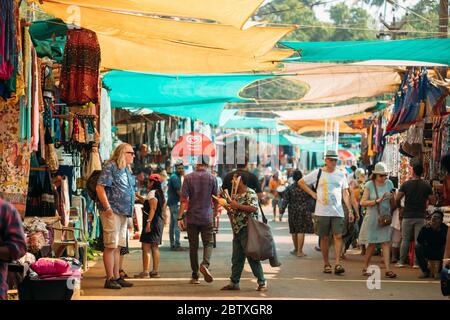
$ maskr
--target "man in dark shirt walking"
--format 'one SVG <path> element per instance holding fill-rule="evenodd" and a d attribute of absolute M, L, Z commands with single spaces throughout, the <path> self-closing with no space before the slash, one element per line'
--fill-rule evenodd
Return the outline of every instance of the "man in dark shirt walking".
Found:
<path fill-rule="evenodd" d="M 434 202 L 433 192 L 431 186 L 426 182 L 421 179 L 424 169 L 420 163 L 413 166 L 413 178 L 404 183 L 400 188 L 396 199 L 398 207 L 403 197 L 405 197 L 405 204 L 401 229 L 402 231 L 402 240 L 400 252 L 400 259 L 396 266 L 401 268 L 405 266 L 406 261 L 408 254 L 411 239 L 417 242 L 417 237 L 421 229 L 425 224 L 427 203 L 433 204 Z M 418 268 L 417 256 L 414 267 Z"/>
<path fill-rule="evenodd" d="M 186 200 L 188 201 L 187 222 L 187 228 L 190 250 L 190 259 L 192 271 L 192 275 L 191 284 L 199 284 L 199 271 L 202 273 L 206 282 L 213 282 L 213 277 L 209 271 L 210 259 L 213 247 L 213 216 L 217 216 L 218 205 L 214 201 L 214 212 L 212 206 L 212 195 L 218 196 L 217 179 L 210 173 L 207 170 L 210 164 L 210 160 L 208 156 L 201 156 L 197 161 L 196 171 L 186 176 L 182 185 L 180 210 L 178 219 L 180 228 L 184 229 L 183 215 L 186 207 Z M 203 254 L 203 260 L 199 268 L 198 257 L 199 234 L 201 234 L 204 249 Z"/>
<path fill-rule="evenodd" d="M 419 265 L 422 271 L 420 278 L 428 278 L 430 275 L 430 271 L 428 267 L 428 261 L 440 261 L 443 259 L 448 229 L 447 225 L 443 223 L 443 214 L 438 212 L 433 214 L 432 219 L 430 224 L 423 227 L 419 233 L 415 250 Z"/>

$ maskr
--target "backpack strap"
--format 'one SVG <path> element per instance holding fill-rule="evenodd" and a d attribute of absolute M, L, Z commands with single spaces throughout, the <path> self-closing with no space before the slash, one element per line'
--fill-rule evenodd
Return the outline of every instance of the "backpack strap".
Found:
<path fill-rule="evenodd" d="M 320 168 L 318 174 L 316 182 L 314 189 L 314 192 L 318 192 L 317 191 L 319 183 L 322 173 L 322 168 Z"/>

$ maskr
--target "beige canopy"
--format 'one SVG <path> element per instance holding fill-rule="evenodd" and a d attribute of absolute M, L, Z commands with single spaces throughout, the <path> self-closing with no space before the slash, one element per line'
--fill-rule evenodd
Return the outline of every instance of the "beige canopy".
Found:
<path fill-rule="evenodd" d="M 365 98 L 378 96 L 387 93 L 395 92 L 401 82 L 401 78 L 398 73 L 399 69 L 394 67 L 372 66 L 364 66 L 348 64 L 314 63 L 289 63 L 285 65 L 284 74 L 294 73 L 298 75 L 289 77 L 290 80 L 308 84 L 309 89 L 305 96 L 298 101 L 308 103 L 334 103 L 343 102 L 353 98 Z"/>

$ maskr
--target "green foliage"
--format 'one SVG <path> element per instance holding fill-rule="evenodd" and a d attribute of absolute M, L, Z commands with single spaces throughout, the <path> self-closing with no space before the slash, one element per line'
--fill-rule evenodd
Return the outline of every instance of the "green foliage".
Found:
<path fill-rule="evenodd" d="M 259 11 L 257 15 L 258 18 L 265 21 L 269 21 L 274 23 L 293 24 L 303 26 L 308 25 L 317 25 L 321 23 L 318 21 L 312 8 L 316 1 L 306 0 L 274 0 L 262 7 Z M 301 41 L 322 41 L 330 38 L 330 30 L 325 28 L 306 28 L 300 27 L 299 29 L 289 34 L 284 40 Z"/>
<path fill-rule="evenodd" d="M 421 18 L 410 14 L 407 18 L 407 23 L 404 28 L 406 30 L 411 31 L 415 30 L 420 31 L 435 32 L 439 32 L 439 1 L 433 0 L 422 0 L 415 5 L 411 10 L 417 13 L 421 16 L 431 21 L 432 22 L 428 22 Z M 430 37 L 438 37 L 438 34 L 426 34 L 419 32 L 410 32 L 405 38 Z"/>
<path fill-rule="evenodd" d="M 373 28 L 375 21 L 366 10 L 360 7 L 353 7 L 351 8 L 344 3 L 340 3 L 330 8 L 330 17 L 336 26 L 340 26 L 334 32 L 332 39 L 334 41 L 366 40 L 376 39 L 376 35 L 374 31 L 366 30 Z"/>

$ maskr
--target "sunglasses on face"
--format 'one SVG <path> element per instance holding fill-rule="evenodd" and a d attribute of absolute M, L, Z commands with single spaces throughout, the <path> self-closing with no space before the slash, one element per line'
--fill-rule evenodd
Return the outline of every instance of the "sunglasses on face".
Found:
<path fill-rule="evenodd" d="M 337 159 L 334 159 L 328 158 L 326 159 L 333 162 L 337 162 Z"/>
<path fill-rule="evenodd" d="M 135 152 L 126 152 L 127 154 L 131 154 L 131 155 L 135 156 Z"/>
<path fill-rule="evenodd" d="M 380 177 L 385 178 L 388 176 L 386 175 L 379 175 Z"/>

